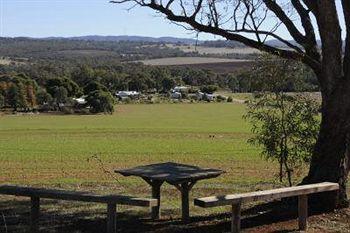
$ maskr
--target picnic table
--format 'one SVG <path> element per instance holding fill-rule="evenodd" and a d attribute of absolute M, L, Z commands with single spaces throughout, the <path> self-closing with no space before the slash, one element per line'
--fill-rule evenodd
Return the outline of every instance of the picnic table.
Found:
<path fill-rule="evenodd" d="M 166 182 L 174 186 L 181 192 L 182 208 L 182 220 L 186 222 L 189 218 L 189 193 L 197 181 L 205 179 L 215 178 L 225 172 L 221 170 L 206 168 L 202 168 L 195 166 L 183 164 L 174 163 L 171 162 L 152 164 L 144 166 L 140 166 L 129 169 L 118 170 L 114 171 L 123 175 L 124 176 L 135 176 L 140 177 L 148 183 L 152 188 L 152 197 L 158 200 L 158 206 L 152 208 L 152 219 L 160 219 L 160 189 L 163 183 Z"/>

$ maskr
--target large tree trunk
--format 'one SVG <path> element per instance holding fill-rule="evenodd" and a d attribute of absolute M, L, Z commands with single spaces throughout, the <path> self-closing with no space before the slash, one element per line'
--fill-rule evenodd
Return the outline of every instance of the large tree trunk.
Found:
<path fill-rule="evenodd" d="M 322 42 L 322 60 L 321 69 L 315 71 L 320 82 L 322 95 L 322 121 L 318 140 L 316 144 L 312 159 L 308 176 L 303 181 L 303 183 L 313 183 L 326 181 L 339 183 L 340 189 L 338 196 L 335 192 L 331 193 L 318 195 L 315 199 L 324 208 L 340 206 L 348 206 L 348 202 L 346 188 L 350 166 L 350 132 L 349 128 L 350 118 L 350 75 L 346 67 L 350 65 L 349 58 L 343 61 L 341 31 L 335 1 L 315 1 L 317 6 L 315 9 L 320 34 Z M 349 56 L 349 51 L 345 51 L 345 59 Z"/>
<path fill-rule="evenodd" d="M 327 181 L 332 182 L 340 183 L 340 189 L 339 193 L 328 193 L 316 196 L 317 203 L 323 205 L 322 208 L 344 207 L 349 205 L 347 198 L 346 188 L 350 167 L 350 132 L 349 128 L 350 118 L 350 82 L 342 79 L 337 86 L 336 90 L 333 91 L 332 94 L 327 96 L 323 95 L 322 114 L 322 118 L 321 127 L 318 140 L 316 144 L 310 167 L 308 176 L 303 180 L 303 184 L 308 183 L 314 183 Z"/>

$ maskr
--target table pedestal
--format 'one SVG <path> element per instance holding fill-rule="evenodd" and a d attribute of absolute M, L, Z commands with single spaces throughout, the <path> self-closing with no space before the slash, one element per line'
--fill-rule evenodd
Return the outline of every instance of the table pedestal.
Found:
<path fill-rule="evenodd" d="M 143 178 L 152 188 L 152 198 L 154 198 L 158 200 L 158 205 L 154 207 L 151 208 L 151 218 L 155 220 L 161 218 L 160 205 L 161 196 L 160 194 L 160 190 L 163 183 L 163 181 L 152 180 L 144 178 Z"/>
<path fill-rule="evenodd" d="M 193 181 L 195 182 L 186 182 L 179 184 L 172 184 L 181 192 L 182 210 L 182 221 L 184 221 L 185 222 L 189 220 L 189 193 L 195 184 L 197 182 Z"/>
<path fill-rule="evenodd" d="M 193 187 L 195 185 L 196 181 L 193 181 L 189 182 L 184 182 L 179 184 L 175 183 L 168 183 L 174 186 L 181 192 L 182 212 L 182 220 L 186 222 L 187 221 L 189 220 L 189 193 Z M 158 206 L 154 207 L 152 207 L 151 214 L 152 219 L 156 220 L 161 218 L 160 206 L 160 202 L 161 198 L 160 191 L 161 187 L 164 182 L 163 181 L 153 180 L 145 178 L 143 178 L 152 188 L 152 198 L 154 198 L 158 200 Z"/>

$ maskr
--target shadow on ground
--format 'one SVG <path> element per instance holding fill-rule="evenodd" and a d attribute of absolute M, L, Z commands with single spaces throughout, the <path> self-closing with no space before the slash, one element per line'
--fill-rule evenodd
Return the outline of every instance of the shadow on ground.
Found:
<path fill-rule="evenodd" d="M 117 224 L 118 232 L 168 232 L 214 233 L 230 231 L 230 213 L 205 216 L 200 216 L 192 217 L 189 223 L 184 224 L 180 219 L 167 219 L 156 221 L 150 220 L 146 214 L 137 212 L 133 213 L 125 212 L 127 213 L 117 213 Z M 106 232 L 106 221 L 104 209 L 93 209 L 85 208 L 81 210 L 70 213 L 62 213 L 65 207 L 60 206 L 60 202 L 43 200 L 43 206 L 57 204 L 57 211 L 46 211 L 45 207 L 40 218 L 40 232 L 91 233 L 97 232 L 102 233 Z M 242 212 L 242 225 L 243 231 L 250 232 L 293 232 L 297 230 L 297 210 L 281 202 L 257 205 Z M 24 232 L 28 232 L 30 206 L 29 201 L 4 201 L 0 202 L 0 233 Z M 261 227 L 270 225 L 279 222 L 284 222 L 292 220 L 292 224 L 286 224 L 282 225 L 284 229 L 262 228 Z M 170 216 L 174 213 L 164 213 L 164 216 Z M 317 213 L 309 213 L 311 215 Z"/>

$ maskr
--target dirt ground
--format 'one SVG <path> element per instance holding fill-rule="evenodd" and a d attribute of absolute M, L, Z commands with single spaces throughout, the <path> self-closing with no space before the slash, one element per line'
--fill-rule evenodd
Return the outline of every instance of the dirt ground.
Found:
<path fill-rule="evenodd" d="M 192 216 L 190 222 L 185 224 L 178 218 L 171 219 L 172 213 L 164 213 L 164 217 L 161 220 L 155 221 L 150 220 L 147 212 L 124 211 L 117 214 L 117 224 L 118 232 L 137 233 L 135 232 L 178 233 L 182 232 L 189 233 L 205 233 L 230 232 L 230 213 L 225 213 L 206 216 Z M 40 232 L 58 232 L 77 233 L 84 232 L 91 233 L 95 232 L 102 233 L 106 231 L 105 208 L 83 203 L 83 208 L 76 208 L 67 202 L 43 201 L 43 209 L 40 221 Z M 282 203 L 256 205 L 242 211 L 242 232 L 252 233 L 273 232 L 277 233 L 298 232 L 297 213 L 296 209 Z M 29 200 L 8 199 L 10 201 L 0 202 L 0 233 L 24 232 L 28 232 L 29 216 Z M 346 209 L 341 209 L 326 213 L 310 213 L 308 220 L 308 228 L 307 232 L 318 233 L 333 232 L 350 232 L 350 208 Z M 57 206 L 58 205 L 59 209 L 48 208 L 48 206 Z"/>

